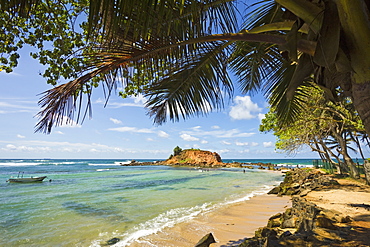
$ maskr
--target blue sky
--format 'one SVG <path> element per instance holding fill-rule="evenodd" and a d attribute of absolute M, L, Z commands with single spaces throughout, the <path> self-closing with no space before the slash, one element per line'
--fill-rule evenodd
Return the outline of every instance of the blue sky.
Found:
<path fill-rule="evenodd" d="M 54 128 L 51 134 L 34 133 L 34 127 L 37 121 L 35 116 L 40 109 L 37 104 L 39 98 L 38 94 L 52 87 L 39 74 L 44 68 L 28 56 L 28 51 L 22 51 L 19 65 L 11 74 L 0 72 L 1 89 L 0 94 L 0 158 L 102 158 L 125 159 L 166 159 L 177 145 L 183 148 L 198 148 L 219 153 L 222 158 L 240 158 L 244 159 L 263 158 L 287 158 L 286 154 L 277 153 L 274 147 L 275 137 L 271 134 L 259 133 L 258 129 L 261 119 L 268 110 L 266 101 L 260 94 L 253 97 L 235 94 L 232 100 L 222 111 L 207 114 L 208 116 L 191 118 L 187 120 L 173 123 L 168 122 L 161 126 L 155 126 L 143 106 L 146 99 L 142 97 L 123 99 L 114 94 L 111 98 L 108 105 L 104 108 L 104 98 L 100 87 L 94 90 L 93 97 L 93 115 L 91 119 L 86 119 L 82 125 L 65 126 Z M 294 158 L 309 158 L 318 156 L 309 151 L 303 151 Z"/>

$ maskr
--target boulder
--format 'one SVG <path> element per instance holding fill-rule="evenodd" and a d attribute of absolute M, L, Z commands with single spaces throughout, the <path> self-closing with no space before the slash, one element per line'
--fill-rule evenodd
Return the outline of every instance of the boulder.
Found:
<path fill-rule="evenodd" d="M 107 245 L 113 245 L 120 241 L 120 239 L 118 238 L 113 238 L 107 241 L 106 242 Z"/>
<path fill-rule="evenodd" d="M 212 233 L 208 233 L 208 234 L 201 238 L 199 241 L 194 247 L 209 247 L 210 244 L 215 243 L 216 243 L 216 242 Z"/>

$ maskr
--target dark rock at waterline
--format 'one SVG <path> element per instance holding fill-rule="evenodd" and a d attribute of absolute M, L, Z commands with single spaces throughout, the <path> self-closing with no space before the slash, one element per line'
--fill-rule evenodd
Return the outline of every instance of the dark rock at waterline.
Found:
<path fill-rule="evenodd" d="M 120 166 L 143 166 L 158 165 L 161 163 L 159 162 L 139 162 L 135 160 L 133 160 L 129 163 L 120 163 Z"/>
<path fill-rule="evenodd" d="M 113 238 L 107 241 L 106 242 L 107 245 L 113 245 L 120 241 L 120 238 Z"/>

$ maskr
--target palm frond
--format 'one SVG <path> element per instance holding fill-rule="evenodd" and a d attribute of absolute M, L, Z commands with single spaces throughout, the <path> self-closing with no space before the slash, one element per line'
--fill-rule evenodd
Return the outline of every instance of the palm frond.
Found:
<path fill-rule="evenodd" d="M 6 11 L 12 14 L 13 15 L 19 15 L 23 17 L 27 17 L 29 13 L 32 8 L 36 8 L 37 6 L 41 1 L 42 0 L 3 0 L 1 1 L 0 2 L 0 10 L 2 11 Z"/>
<path fill-rule="evenodd" d="M 88 85 L 94 79 L 100 76 L 104 79 L 103 85 L 108 99 L 117 82 L 117 73 L 122 75 L 123 87 L 128 80 L 127 74 L 134 73 L 139 70 L 145 70 L 153 75 L 160 74 L 164 76 L 162 83 L 172 89 L 171 81 L 185 85 L 190 84 L 191 80 L 201 82 L 201 88 L 205 101 L 194 104 L 183 104 L 184 109 L 189 110 L 190 115 L 196 112 L 205 112 L 209 101 L 210 105 L 215 108 L 219 107 L 222 101 L 219 97 L 220 93 L 210 92 L 219 88 L 214 81 L 221 80 L 225 87 L 226 91 L 232 91 L 229 80 L 225 74 L 225 64 L 214 58 L 228 60 L 215 54 L 223 53 L 214 48 L 216 43 L 202 44 L 185 41 L 202 37 L 216 25 L 224 32 L 232 32 L 236 25 L 235 8 L 230 1 L 223 0 L 193 1 L 158 1 L 154 0 L 132 1 L 125 1 L 91 1 L 90 20 L 93 26 L 100 28 L 103 33 L 102 40 L 94 40 L 96 46 L 92 54 L 84 54 L 89 61 L 84 69 L 84 75 L 71 82 L 52 89 L 45 92 L 39 103 L 42 109 L 37 116 L 40 120 L 35 130 L 50 133 L 52 126 L 62 124 L 62 115 L 74 117 L 74 111 L 78 109 L 77 120 L 81 111 L 82 98 L 87 87 L 87 104 L 85 112 L 91 112 L 91 106 L 89 102 L 92 88 Z M 151 102 L 155 102 L 156 94 L 162 88 L 155 80 L 146 82 L 149 88 L 156 84 L 155 93 L 150 94 Z M 174 105 L 169 118 L 177 119 Z M 209 76 L 209 79 L 196 79 L 197 76 Z M 95 22 L 103 18 L 102 26 Z M 157 107 L 158 103 L 152 103 L 150 107 Z M 190 95 L 184 95 L 189 102 Z M 178 99 L 174 104 L 182 104 Z M 183 116 L 188 114 L 182 111 Z M 160 124 L 159 117 L 156 122 Z M 169 99 L 173 99 L 172 95 Z"/>
<path fill-rule="evenodd" d="M 282 66 L 281 60 L 281 56 L 276 46 L 270 44 L 264 43 L 259 44 L 247 42 L 237 42 L 235 50 L 230 58 L 230 65 L 233 72 L 235 73 L 239 80 L 240 88 L 243 93 L 252 92 L 252 93 L 266 87 L 270 80 L 269 78 Z"/>
<path fill-rule="evenodd" d="M 111 73 L 110 67 L 103 67 L 68 83 L 60 85 L 44 92 L 38 103 L 42 109 L 36 116 L 40 119 L 35 128 L 35 132 L 39 132 L 50 133 L 53 126 L 59 126 L 64 124 L 65 117 L 68 117 L 69 121 L 75 121 L 79 124 L 83 103 L 83 96 L 86 96 L 86 105 L 81 122 L 84 120 L 87 115 L 92 116 L 91 100 L 90 102 L 93 86 L 89 84 L 90 80 L 98 74 L 104 74 L 105 78 L 104 84 L 106 89 L 105 92 L 108 98 L 113 89 L 117 87 L 118 80 L 114 77 L 122 78 L 122 71 L 119 65 L 114 71 L 114 73 Z M 76 118 L 75 115 L 76 110 L 77 111 Z"/>
<path fill-rule="evenodd" d="M 130 1 L 120 0 L 116 1 L 104 0 L 90 1 L 89 24 L 89 34 L 94 29 L 99 28 L 103 34 L 103 42 L 113 44 L 117 43 L 117 39 L 125 40 L 127 36 L 133 37 L 137 40 L 142 39 L 146 40 L 153 37 L 172 36 L 174 39 L 176 35 L 179 40 L 183 40 L 189 35 L 192 37 L 197 37 L 218 29 L 219 27 L 222 32 L 234 32 L 236 27 L 237 19 L 235 13 L 235 8 L 231 0 L 204 0 L 200 1 L 194 0 L 185 1 L 167 0 L 163 1 L 151 0 Z M 188 32 L 176 32 L 180 29 L 186 29 Z"/>
<path fill-rule="evenodd" d="M 227 59 L 224 50 L 228 44 L 226 43 L 221 43 L 216 45 L 204 44 L 204 48 L 202 53 L 197 54 L 193 57 L 184 59 L 179 61 L 179 67 L 174 70 L 170 70 L 167 76 L 150 87 L 146 95 L 149 99 L 146 106 L 149 110 L 149 115 L 154 118 L 154 123 L 159 124 L 164 123 L 168 118 L 173 121 L 177 121 L 181 118 L 185 119 L 190 116 L 196 116 L 206 114 L 211 110 L 223 107 L 223 94 L 226 93 L 230 95 L 233 90 L 231 82 L 226 70 L 226 63 Z"/>
<path fill-rule="evenodd" d="M 254 28 L 275 22 L 281 21 L 282 20 L 282 16 L 284 12 L 281 8 L 279 4 L 278 4 L 273 0 L 262 0 L 253 4 L 248 8 L 253 9 L 245 18 L 245 23 L 243 24 L 243 28 L 247 30 L 250 30 Z"/>
<path fill-rule="evenodd" d="M 290 81 L 293 76 L 295 70 L 296 65 L 290 65 L 288 66 L 284 66 L 271 77 L 271 80 L 275 81 L 275 83 L 272 83 L 269 92 L 269 97 L 268 95 L 270 105 L 275 109 L 279 120 L 282 126 L 288 124 L 292 122 L 304 111 L 303 107 L 304 97 L 308 97 L 309 93 L 308 89 L 302 86 L 297 89 L 296 93 L 292 99 L 290 100 L 286 97 L 287 89 Z M 303 85 L 308 85 L 307 83 Z"/>

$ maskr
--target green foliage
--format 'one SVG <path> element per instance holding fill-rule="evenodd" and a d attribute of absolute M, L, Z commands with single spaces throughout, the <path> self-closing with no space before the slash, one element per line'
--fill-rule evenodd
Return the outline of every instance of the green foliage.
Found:
<path fill-rule="evenodd" d="M 25 46 L 29 46 L 33 48 L 30 53 L 31 57 L 39 61 L 40 64 L 47 66 L 45 71 L 41 75 L 46 78 L 48 83 L 55 85 L 61 78 L 70 79 L 78 77 L 86 63 L 88 59 L 78 55 L 88 53 L 87 42 L 85 38 L 86 22 L 82 21 L 87 15 L 88 0 L 72 0 L 50 1 L 38 1 L 37 5 L 31 5 L 27 13 L 15 12 L 4 10 L 5 6 L 1 6 L 3 11 L 0 12 L 0 27 L 2 31 L 0 34 L 0 70 L 10 73 L 18 64 L 19 55 L 18 51 Z M 83 47 L 84 53 L 80 52 Z"/>
<path fill-rule="evenodd" d="M 350 99 L 343 97 L 336 102 L 328 101 L 325 97 L 324 91 L 313 84 L 297 88 L 303 92 L 308 92 L 305 97 L 303 93 L 299 98 L 301 102 L 301 106 L 306 110 L 300 113 L 296 119 L 288 124 L 278 121 L 277 114 L 272 107 L 264 120 L 263 118 L 260 128 L 260 132 L 273 132 L 277 139 L 275 146 L 277 150 L 280 150 L 289 154 L 296 153 L 302 149 L 306 145 L 316 152 L 332 166 L 335 162 L 332 160 L 340 160 L 339 156 L 343 156 L 343 160 L 345 160 L 345 167 L 348 169 L 353 166 L 347 150 L 361 151 L 361 146 L 358 139 L 366 140 L 367 136 L 362 122 L 354 108 Z M 336 164 L 337 168 L 340 168 L 340 164 Z M 337 95 L 341 95 L 340 91 Z"/>
<path fill-rule="evenodd" d="M 180 160 L 177 162 L 184 164 L 182 163 L 187 163 L 191 161 L 191 159 L 186 159 L 182 160 Z"/>
<path fill-rule="evenodd" d="M 228 74 L 230 68 L 239 79 L 241 91 L 245 93 L 264 90 L 275 115 L 267 124 L 276 122 L 277 129 L 272 125 L 263 127 L 263 131 L 280 131 L 286 124 L 301 118 L 302 128 L 296 127 L 279 134 L 281 149 L 300 146 L 300 140 L 294 137 L 307 129 L 321 128 L 326 131 L 329 127 L 328 122 L 315 120 L 320 111 L 312 113 L 312 121 L 303 121 L 301 117 L 305 111 L 304 102 L 310 94 L 301 89 L 312 79 L 326 90 L 326 96 L 332 100 L 342 100 L 337 89 L 342 88 L 349 95 L 357 90 L 352 85 L 368 81 L 370 59 L 368 19 L 368 8 L 363 1 L 353 1 L 351 9 L 346 7 L 346 1 L 270 0 L 259 1 L 251 6 L 251 11 L 246 17 L 244 26 L 238 27 L 236 13 L 244 13 L 233 0 L 186 1 L 168 0 L 163 1 L 151 0 L 112 1 L 108 0 L 29 0 L 0 1 L 0 69 L 10 73 L 17 65 L 19 57 L 18 50 L 27 45 L 34 48 L 30 55 L 48 68 L 42 74 L 53 86 L 61 79 L 71 80 L 68 85 L 47 91 L 39 104 L 44 108 L 38 115 L 41 119 L 36 130 L 49 133 L 53 126 L 60 124 L 60 118 L 55 116 L 68 114 L 73 118 L 77 100 L 85 93 L 90 98 L 92 89 L 102 83 L 109 97 L 112 89 L 123 86 L 120 96 L 125 97 L 142 93 L 148 98 L 146 106 L 155 123 L 161 124 L 169 119 L 173 121 L 192 116 L 199 116 L 224 107 L 224 95 L 231 96 L 234 86 Z M 351 126 L 358 132 L 362 128 L 360 122 L 348 115 L 355 111 L 343 103 L 339 114 L 333 115 L 344 126 Z M 339 110 L 338 105 L 326 105 L 326 112 Z M 311 134 L 306 133 L 306 138 L 326 133 L 316 129 Z M 81 21 L 88 17 L 88 23 Z M 366 11 L 359 11 L 366 6 Z"/>
<path fill-rule="evenodd" d="M 180 154 L 183 150 L 178 146 L 176 146 L 173 151 L 174 154 L 173 155 L 175 156 Z"/>

